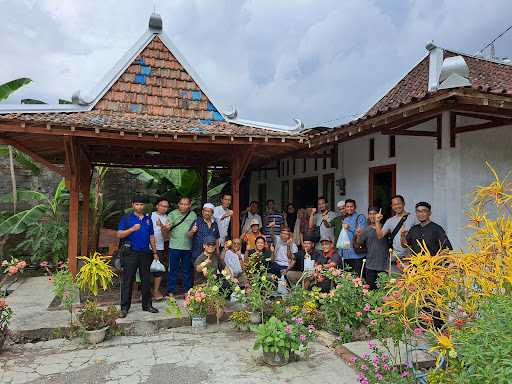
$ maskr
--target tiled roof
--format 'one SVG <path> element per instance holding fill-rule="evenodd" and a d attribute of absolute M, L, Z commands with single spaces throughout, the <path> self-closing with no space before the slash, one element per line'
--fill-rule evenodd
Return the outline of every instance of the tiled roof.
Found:
<path fill-rule="evenodd" d="M 444 50 L 444 58 L 459 55 L 463 57 L 467 64 L 469 69 L 469 79 L 471 82 L 471 88 L 480 91 L 490 93 L 512 95 L 512 65 L 458 53 L 452 51 Z M 429 57 L 428 56 L 423 59 L 405 76 L 383 97 L 373 106 L 367 111 L 366 116 L 373 116 L 399 107 L 429 96 L 428 85 Z"/>
<path fill-rule="evenodd" d="M 302 136 L 288 132 L 251 127 L 220 121 L 208 121 L 192 118 L 150 115 L 135 113 L 124 113 L 96 110 L 87 112 L 19 114 L 15 113 L 0 115 L 0 120 L 12 120 L 25 122 L 29 124 L 49 125 L 93 129 L 101 129 L 117 131 L 148 133 L 194 135 L 240 136 L 255 137 L 288 137 L 301 138 Z"/>
<path fill-rule="evenodd" d="M 95 106 L 93 110 L 114 112 L 131 113 L 139 115 L 159 116 L 220 121 L 224 119 L 200 88 L 179 62 L 162 42 L 157 34 L 153 39 L 131 64 L 121 76 Z"/>

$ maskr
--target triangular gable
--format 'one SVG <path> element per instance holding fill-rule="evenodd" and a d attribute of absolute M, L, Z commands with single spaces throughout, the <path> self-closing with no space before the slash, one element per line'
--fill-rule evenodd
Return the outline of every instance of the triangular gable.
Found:
<path fill-rule="evenodd" d="M 93 110 L 170 117 L 179 117 L 203 120 L 203 123 L 208 124 L 212 121 L 224 121 L 223 117 L 189 73 L 162 41 L 159 35 L 155 35 L 149 43 L 129 65 L 124 72 L 93 108 Z"/>

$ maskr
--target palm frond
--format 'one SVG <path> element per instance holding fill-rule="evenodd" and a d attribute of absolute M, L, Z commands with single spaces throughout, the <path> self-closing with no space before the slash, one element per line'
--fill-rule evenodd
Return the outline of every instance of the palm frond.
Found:
<path fill-rule="evenodd" d="M 0 85 L 0 101 L 3 100 L 7 99 L 11 94 L 23 86 L 32 82 L 32 80 L 28 78 L 19 78 Z"/>

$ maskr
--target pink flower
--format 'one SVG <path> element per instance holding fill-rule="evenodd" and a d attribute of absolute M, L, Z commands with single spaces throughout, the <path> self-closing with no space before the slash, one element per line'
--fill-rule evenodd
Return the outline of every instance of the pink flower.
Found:
<path fill-rule="evenodd" d="M 284 329 L 285 333 L 290 334 L 292 333 L 292 327 L 290 325 L 286 325 Z"/>
<path fill-rule="evenodd" d="M 378 356 L 374 356 L 372 360 L 374 364 L 377 364 L 378 365 L 380 361 L 379 357 Z"/>
<path fill-rule="evenodd" d="M 370 325 L 374 325 L 373 326 L 377 324 L 377 321 L 375 320 L 371 320 L 370 323 Z"/>
<path fill-rule="evenodd" d="M 369 365 L 364 364 L 362 365 L 361 365 L 360 369 L 364 371 L 367 371 L 369 367 L 367 366 Z"/>
<path fill-rule="evenodd" d="M 14 266 L 10 266 L 8 269 L 8 273 L 12 275 L 16 274 L 18 271 L 18 267 Z"/>
<path fill-rule="evenodd" d="M 422 328 L 418 327 L 414 329 L 414 332 L 415 336 L 422 336 L 424 332 L 424 330 Z"/>
<path fill-rule="evenodd" d="M 19 269 L 24 269 L 27 265 L 26 261 L 22 261 L 24 260 L 20 261 L 16 264 L 16 267 Z"/>
<path fill-rule="evenodd" d="M 362 291 L 363 295 L 368 295 L 369 291 L 368 289 L 363 289 Z"/>
<path fill-rule="evenodd" d="M 391 370 L 391 366 L 386 363 L 383 365 L 383 369 L 387 371 L 390 371 Z"/>
<path fill-rule="evenodd" d="M 358 358 L 356 356 L 352 356 L 350 360 L 353 364 L 357 362 Z"/>
<path fill-rule="evenodd" d="M 404 378 L 409 376 L 409 372 L 405 371 L 404 371 L 399 375 Z"/>
<path fill-rule="evenodd" d="M 365 312 L 369 312 L 371 308 L 372 307 L 368 304 L 367 303 L 363 309 Z"/>
<path fill-rule="evenodd" d="M 6 300 L 4 298 L 0 298 L 0 309 L 1 309 L 7 306 Z"/>
<path fill-rule="evenodd" d="M 47 266 L 49 265 L 47 261 L 44 261 L 40 263 L 39 266 L 43 268 L 49 267 Z"/>
<path fill-rule="evenodd" d="M 387 354 L 383 354 L 382 357 L 383 361 L 387 361 L 389 358 L 389 356 Z"/>
<path fill-rule="evenodd" d="M 363 289 L 368 289 L 371 287 L 367 284 L 364 284 L 363 287 Z"/>
<path fill-rule="evenodd" d="M 376 348 L 376 344 L 372 341 L 369 341 L 368 343 L 368 347 L 373 350 L 374 349 Z"/>
<path fill-rule="evenodd" d="M 376 379 L 381 381 L 384 378 L 382 374 L 378 373 L 375 374 Z"/>
<path fill-rule="evenodd" d="M 379 315 L 382 314 L 383 310 L 381 307 L 377 307 L 374 311 L 375 313 Z"/>
<path fill-rule="evenodd" d="M 296 323 L 300 325 L 301 325 L 305 322 L 304 321 L 301 317 L 297 317 L 295 320 Z"/>
<path fill-rule="evenodd" d="M 362 312 L 359 311 L 355 313 L 356 315 L 356 317 L 362 317 Z"/>
<path fill-rule="evenodd" d="M 308 329 L 310 332 L 314 332 L 316 329 L 314 325 L 312 324 L 311 323 L 308 327 Z"/>
<path fill-rule="evenodd" d="M 1 265 L 2 267 L 6 267 L 8 264 L 9 263 L 5 260 L 3 260 Z"/>
<path fill-rule="evenodd" d="M 302 334 L 299 336 L 299 339 L 302 343 L 305 342 L 306 338 L 306 336 Z"/>
<path fill-rule="evenodd" d="M 363 353 L 361 357 L 366 360 L 367 359 L 369 358 L 369 353 L 365 352 L 366 353 Z"/>

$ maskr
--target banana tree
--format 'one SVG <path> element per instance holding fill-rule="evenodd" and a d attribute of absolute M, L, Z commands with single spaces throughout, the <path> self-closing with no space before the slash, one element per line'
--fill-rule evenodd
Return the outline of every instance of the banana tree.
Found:
<path fill-rule="evenodd" d="M 140 181 L 144 182 L 147 188 L 154 191 L 154 195 L 164 197 L 173 203 L 181 196 L 191 197 L 193 209 L 199 207 L 201 200 L 202 183 L 200 175 L 198 171 L 191 169 L 137 169 L 128 170 L 137 177 Z M 227 183 L 225 182 L 217 185 L 213 185 L 212 171 L 208 171 L 208 183 L 207 198 L 210 200 L 221 193 Z"/>
<path fill-rule="evenodd" d="M 30 253 L 32 262 L 51 261 L 55 263 L 65 260 L 67 247 L 67 210 L 69 195 L 62 180 L 58 185 L 52 197 L 37 191 L 17 191 L 17 200 L 35 202 L 37 203 L 32 207 L 9 216 L 4 217 L 0 223 L 0 237 L 23 234 L 24 239 L 15 247 L 14 252 Z M 0 198 L 1 202 L 11 202 L 13 198 L 12 194 Z"/>
<path fill-rule="evenodd" d="M 0 146 L 0 155 L 5 156 L 7 155 L 9 159 L 9 165 L 13 199 L 12 200 L 13 212 L 15 215 L 17 208 L 17 192 L 16 179 L 14 165 L 14 160 L 23 159 L 23 162 L 29 163 L 29 159 L 31 164 L 28 168 L 31 169 L 38 168 L 36 164 L 27 156 L 21 153 L 9 145 L 10 146 Z M 32 80 L 28 78 L 19 78 L 0 85 L 0 101 L 5 100 L 14 92 L 25 85 L 30 83 Z"/>

